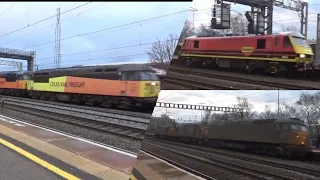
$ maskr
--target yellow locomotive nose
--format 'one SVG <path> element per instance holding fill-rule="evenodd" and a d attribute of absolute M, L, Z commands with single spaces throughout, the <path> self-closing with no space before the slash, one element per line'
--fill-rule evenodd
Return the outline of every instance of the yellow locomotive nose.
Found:
<path fill-rule="evenodd" d="M 307 144 L 306 143 L 307 136 L 306 138 L 307 135 L 298 133 L 296 136 L 296 140 L 297 144 L 303 145 Z"/>

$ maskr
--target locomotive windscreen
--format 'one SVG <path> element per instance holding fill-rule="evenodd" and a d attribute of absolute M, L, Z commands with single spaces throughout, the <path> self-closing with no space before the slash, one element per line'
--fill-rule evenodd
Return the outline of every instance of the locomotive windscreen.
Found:
<path fill-rule="evenodd" d="M 304 38 L 292 37 L 295 44 L 299 46 L 303 46 L 308 47 L 309 45 L 305 39 Z"/>
<path fill-rule="evenodd" d="M 125 81 L 158 81 L 158 77 L 155 72 L 151 71 L 125 71 L 121 73 L 121 79 Z"/>
<path fill-rule="evenodd" d="M 307 132 L 308 130 L 307 126 L 299 124 L 291 124 L 290 129 L 293 131 L 298 131 Z"/>
<path fill-rule="evenodd" d="M 138 72 L 140 77 L 140 80 L 145 80 L 149 81 L 149 80 L 153 81 L 157 81 L 158 79 L 158 78 L 157 74 L 151 71 L 140 71 L 142 72 Z"/>

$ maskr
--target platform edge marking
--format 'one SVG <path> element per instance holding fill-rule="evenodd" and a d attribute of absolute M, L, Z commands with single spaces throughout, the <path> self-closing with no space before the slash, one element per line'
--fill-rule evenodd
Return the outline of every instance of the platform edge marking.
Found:
<path fill-rule="evenodd" d="M 0 143 L 9 148 L 24 156 L 32 161 L 53 172 L 66 179 L 73 180 L 80 180 L 79 178 L 71 174 L 66 172 L 59 168 L 45 161 L 30 153 L 16 146 L 11 143 L 0 138 Z"/>
<path fill-rule="evenodd" d="M 133 174 L 130 174 L 130 176 L 129 180 L 139 180 L 136 178 L 135 177 Z"/>
<path fill-rule="evenodd" d="M 23 124 L 27 124 L 27 125 L 41 129 L 55 133 L 63 136 L 79 140 L 80 141 L 92 144 L 103 148 L 109 150 L 122 154 L 135 158 L 137 158 L 137 155 L 130 153 L 119 150 L 112 147 L 109 147 L 92 141 L 78 137 L 74 135 L 65 134 L 65 133 L 57 131 L 50 129 L 49 129 L 39 126 L 26 122 L 16 119 L 3 115 L 0 114 L 0 117 L 7 119 L 11 119 L 13 121 L 19 122 Z"/>

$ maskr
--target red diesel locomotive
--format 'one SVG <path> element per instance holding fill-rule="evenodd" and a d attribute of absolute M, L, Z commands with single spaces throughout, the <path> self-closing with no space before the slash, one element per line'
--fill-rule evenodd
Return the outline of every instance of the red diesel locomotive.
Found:
<path fill-rule="evenodd" d="M 192 37 L 186 38 L 182 47 L 179 61 L 184 61 L 184 64 L 188 66 L 194 65 L 222 67 L 223 68 L 234 68 L 250 72 L 254 70 L 260 70 L 262 69 L 267 72 L 289 72 L 304 71 L 312 69 L 314 54 L 305 37 L 299 33 L 293 32 L 286 32 L 272 35 L 250 36 L 237 36 L 215 37 Z"/>

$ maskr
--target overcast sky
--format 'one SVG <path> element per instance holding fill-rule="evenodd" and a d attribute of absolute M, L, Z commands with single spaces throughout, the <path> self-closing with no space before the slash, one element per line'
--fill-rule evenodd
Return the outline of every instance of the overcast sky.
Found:
<path fill-rule="evenodd" d="M 243 98 L 247 98 L 249 102 L 254 105 L 254 110 L 258 112 L 263 112 L 266 104 L 270 106 L 273 111 L 277 108 L 278 90 L 162 90 L 159 95 L 158 102 L 165 102 L 186 104 L 195 105 L 200 105 L 200 103 L 207 105 L 223 107 L 232 107 L 236 105 L 237 97 Z M 187 120 L 191 119 L 194 120 L 195 118 L 199 121 L 201 117 L 201 110 L 186 110 L 167 108 L 167 115 L 175 119 L 180 118 Z M 295 103 L 299 99 L 299 95 L 303 92 L 306 92 L 312 94 L 318 91 L 306 90 L 308 91 L 296 90 L 280 90 L 279 95 L 280 103 L 285 103 L 291 105 Z M 166 108 L 160 107 L 156 107 L 153 112 L 153 116 L 159 116 L 166 113 Z"/>
<path fill-rule="evenodd" d="M 139 45 L 147 43 L 154 42 L 158 39 L 164 40 L 171 33 L 180 35 L 184 23 L 188 15 L 191 2 L 93 2 L 71 11 L 64 13 L 63 12 L 87 3 L 88 2 L 18 2 L 0 2 L 0 20 L 1 24 L 0 35 L 0 47 L 5 48 L 23 49 L 32 51 L 36 51 L 37 64 L 41 63 L 40 68 L 53 68 L 54 59 L 55 31 L 56 17 L 54 17 L 11 34 L 6 34 L 37 22 L 57 14 L 57 8 L 60 7 L 62 12 L 60 19 L 61 29 L 61 56 L 62 66 L 69 66 L 87 64 L 92 64 L 135 61 L 148 61 L 148 57 L 144 52 L 149 49 L 150 44 L 144 45 Z M 176 14 L 164 17 L 109 30 L 99 31 L 105 29 L 172 13 Z M 16 70 L 18 69 L 8 66 L 0 66 L 1 70 Z M 83 54 L 71 56 L 66 55 L 80 52 L 84 52 Z M 102 49 L 110 49 L 98 52 L 88 52 Z M 79 37 L 62 40 L 69 37 L 77 36 L 79 33 Z M 118 47 L 138 45 L 134 47 L 118 48 Z M 100 32 L 85 35 L 84 34 L 96 31 Z M 26 62 L 23 67 L 26 68 Z M 186 11 L 179 13 L 175 12 Z M 54 42 L 46 44 L 48 42 Z"/>
<path fill-rule="evenodd" d="M 281 25 L 289 26 L 293 25 L 300 29 L 300 22 L 298 14 L 296 11 L 287 10 L 279 7 L 274 7 L 274 12 L 273 21 L 275 22 L 273 25 L 273 31 L 276 32 L 281 31 Z M 215 0 L 194 0 L 192 3 L 192 7 L 197 8 L 195 9 L 199 10 L 194 12 L 195 22 L 195 26 L 199 26 L 202 23 L 208 25 L 210 24 L 211 16 L 211 8 Z M 312 39 L 316 37 L 316 25 L 317 13 L 320 13 L 320 4 L 319 0 L 302 0 L 309 3 L 309 9 L 308 38 Z M 250 7 L 232 3 L 231 7 L 233 11 L 234 10 L 239 12 L 243 14 L 247 11 L 250 11 Z M 192 23 L 193 19 L 192 14 L 187 17 Z M 232 15 L 237 15 L 237 12 L 231 12 Z"/>

